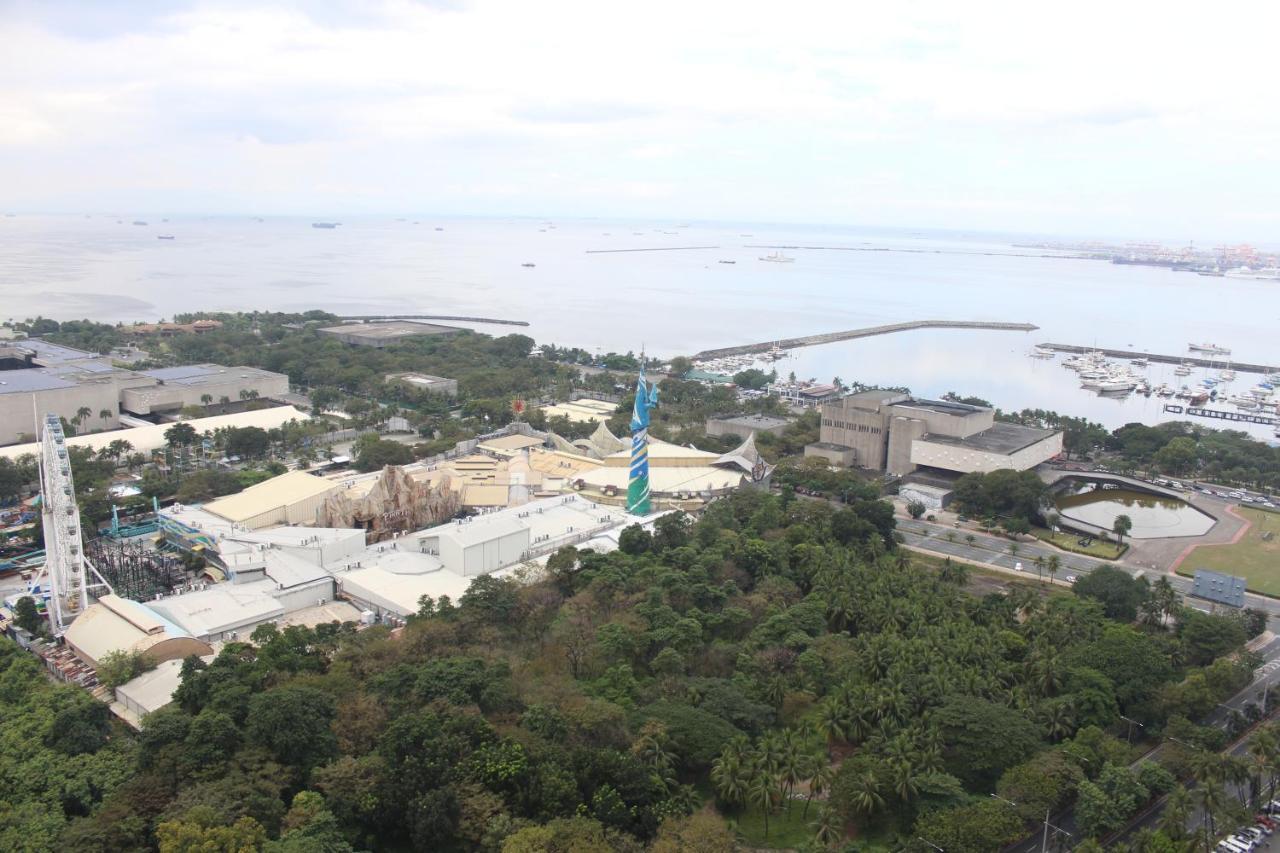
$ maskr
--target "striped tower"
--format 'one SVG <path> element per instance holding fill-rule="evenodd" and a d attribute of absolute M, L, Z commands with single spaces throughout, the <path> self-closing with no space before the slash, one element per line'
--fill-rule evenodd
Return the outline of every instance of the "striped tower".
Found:
<path fill-rule="evenodd" d="M 648 444 L 649 410 L 658 404 L 658 390 L 656 384 L 650 387 L 645 380 L 642 361 L 636 392 L 631 423 L 632 433 L 632 443 L 630 469 L 627 496 L 627 511 L 634 515 L 644 516 L 650 514 L 650 491 L 647 448 Z"/>

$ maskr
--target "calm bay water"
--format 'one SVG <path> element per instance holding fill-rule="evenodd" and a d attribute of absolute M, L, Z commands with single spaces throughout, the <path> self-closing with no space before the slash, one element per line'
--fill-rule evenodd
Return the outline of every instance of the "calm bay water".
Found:
<path fill-rule="evenodd" d="M 1035 323 L 1038 332 L 920 331 L 804 349 L 777 365 L 782 374 L 909 387 L 917 394 L 937 395 L 951 390 L 981 396 L 1006 409 L 1036 407 L 1087 416 L 1113 427 L 1132 421 L 1155 423 L 1168 418 L 1158 398 L 1101 398 L 1078 388 L 1078 377 L 1058 364 L 1026 357 L 1033 343 L 1048 341 L 1179 354 L 1190 341 L 1226 344 L 1240 360 L 1279 364 L 1280 285 L 1056 257 L 1028 257 L 1008 239 L 851 228 L 775 225 L 656 224 L 651 222 L 446 219 L 345 218 L 340 229 L 315 229 L 303 218 L 176 218 L 134 227 L 135 214 L 84 217 L 18 216 L 0 218 L 0 293 L 5 317 L 91 318 L 103 321 L 151 320 L 190 310 L 323 309 L 345 314 L 388 313 L 459 314 L 529 320 L 528 334 L 543 342 L 670 356 L 708 348 L 916 319 L 998 320 Z M 762 263 L 757 259 L 773 250 L 755 245 L 835 246 L 859 251 L 788 249 L 794 264 Z M 587 250 L 715 245 L 707 250 L 593 254 Z M 1169 366 L 1154 365 L 1145 372 L 1152 382 L 1184 385 Z M 1235 389 L 1249 388 L 1257 377 L 1241 373 Z M 1271 437 L 1270 428 L 1252 427 L 1254 435 Z M 510 328 L 477 326 L 498 335 Z"/>

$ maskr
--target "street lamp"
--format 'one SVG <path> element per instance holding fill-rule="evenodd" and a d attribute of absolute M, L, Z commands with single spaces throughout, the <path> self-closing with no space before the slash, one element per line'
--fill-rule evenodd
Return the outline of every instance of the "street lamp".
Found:
<path fill-rule="evenodd" d="M 1123 715 L 1119 715 L 1121 719 L 1126 721 L 1129 723 L 1127 739 L 1127 743 L 1131 743 L 1132 733 L 1134 725 L 1145 728 L 1145 725 L 1137 721 Z"/>
<path fill-rule="evenodd" d="M 1043 822 L 1044 826 L 1044 831 L 1042 841 L 1041 853 L 1046 853 L 1049 828 L 1052 827 L 1057 832 L 1062 832 L 1066 834 L 1070 837 L 1071 834 L 1054 825 L 1050 824 L 1049 819 L 1051 811 L 1051 805 L 1046 808 L 1046 814 Z M 1018 804 L 1012 801 L 991 792 L 989 796 L 1017 808 Z"/>

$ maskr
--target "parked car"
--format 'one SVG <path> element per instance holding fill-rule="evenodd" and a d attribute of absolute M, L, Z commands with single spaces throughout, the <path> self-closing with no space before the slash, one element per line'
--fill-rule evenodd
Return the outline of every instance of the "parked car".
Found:
<path fill-rule="evenodd" d="M 1065 579 L 1067 583 L 1073 584 L 1076 582 L 1077 578 L 1075 575 L 1065 575 Z"/>

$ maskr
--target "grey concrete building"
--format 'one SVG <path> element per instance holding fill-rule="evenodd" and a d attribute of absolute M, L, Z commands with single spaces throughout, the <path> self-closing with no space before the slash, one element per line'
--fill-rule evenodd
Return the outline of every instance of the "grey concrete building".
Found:
<path fill-rule="evenodd" d="M 789 419 L 757 414 L 722 416 L 713 416 L 707 419 L 705 429 L 707 435 L 715 436 L 732 435 L 745 439 L 756 433 L 781 434 L 792 421 Z"/>
<path fill-rule="evenodd" d="M 187 405 L 202 405 L 202 397 L 207 394 L 215 404 L 225 397 L 238 402 L 240 391 L 254 391 L 263 399 L 288 392 L 288 377 L 259 369 L 201 365 L 145 371 L 117 368 L 109 358 L 33 338 L 0 347 L 0 445 L 35 440 L 44 414 L 54 413 L 69 422 L 79 421 L 79 432 L 113 430 L 121 427 L 121 411 L 141 415 L 178 410 Z"/>
<path fill-rule="evenodd" d="M 921 468 L 958 473 L 985 472 L 1003 468 L 1025 470 L 1062 453 L 1062 432 L 994 422 L 994 410 L 947 401 L 929 400 L 894 391 L 868 391 L 823 404 L 819 443 L 806 447 L 806 455 L 832 459 L 843 448 L 853 452 L 853 465 L 901 476 Z"/>
<path fill-rule="evenodd" d="M 354 323 L 320 329 L 319 333 L 336 339 L 349 345 L 384 348 L 414 337 L 454 334 L 460 332 L 462 328 L 422 322 L 402 321 Z"/>
<path fill-rule="evenodd" d="M 149 384 L 125 389 L 121 394 L 120 405 L 123 410 L 139 415 L 177 411 L 186 406 L 206 406 L 205 397 L 214 405 L 225 399 L 232 402 L 240 402 L 242 392 L 264 399 L 286 395 L 289 390 L 289 381 L 286 375 L 249 367 L 229 367 L 211 364 L 202 364 L 142 371 L 141 375 L 150 380 Z"/>
<path fill-rule="evenodd" d="M 385 378 L 388 383 L 401 383 L 410 388 L 423 391 L 451 396 L 456 396 L 458 391 L 458 384 L 456 380 L 415 372 L 389 373 Z"/>

